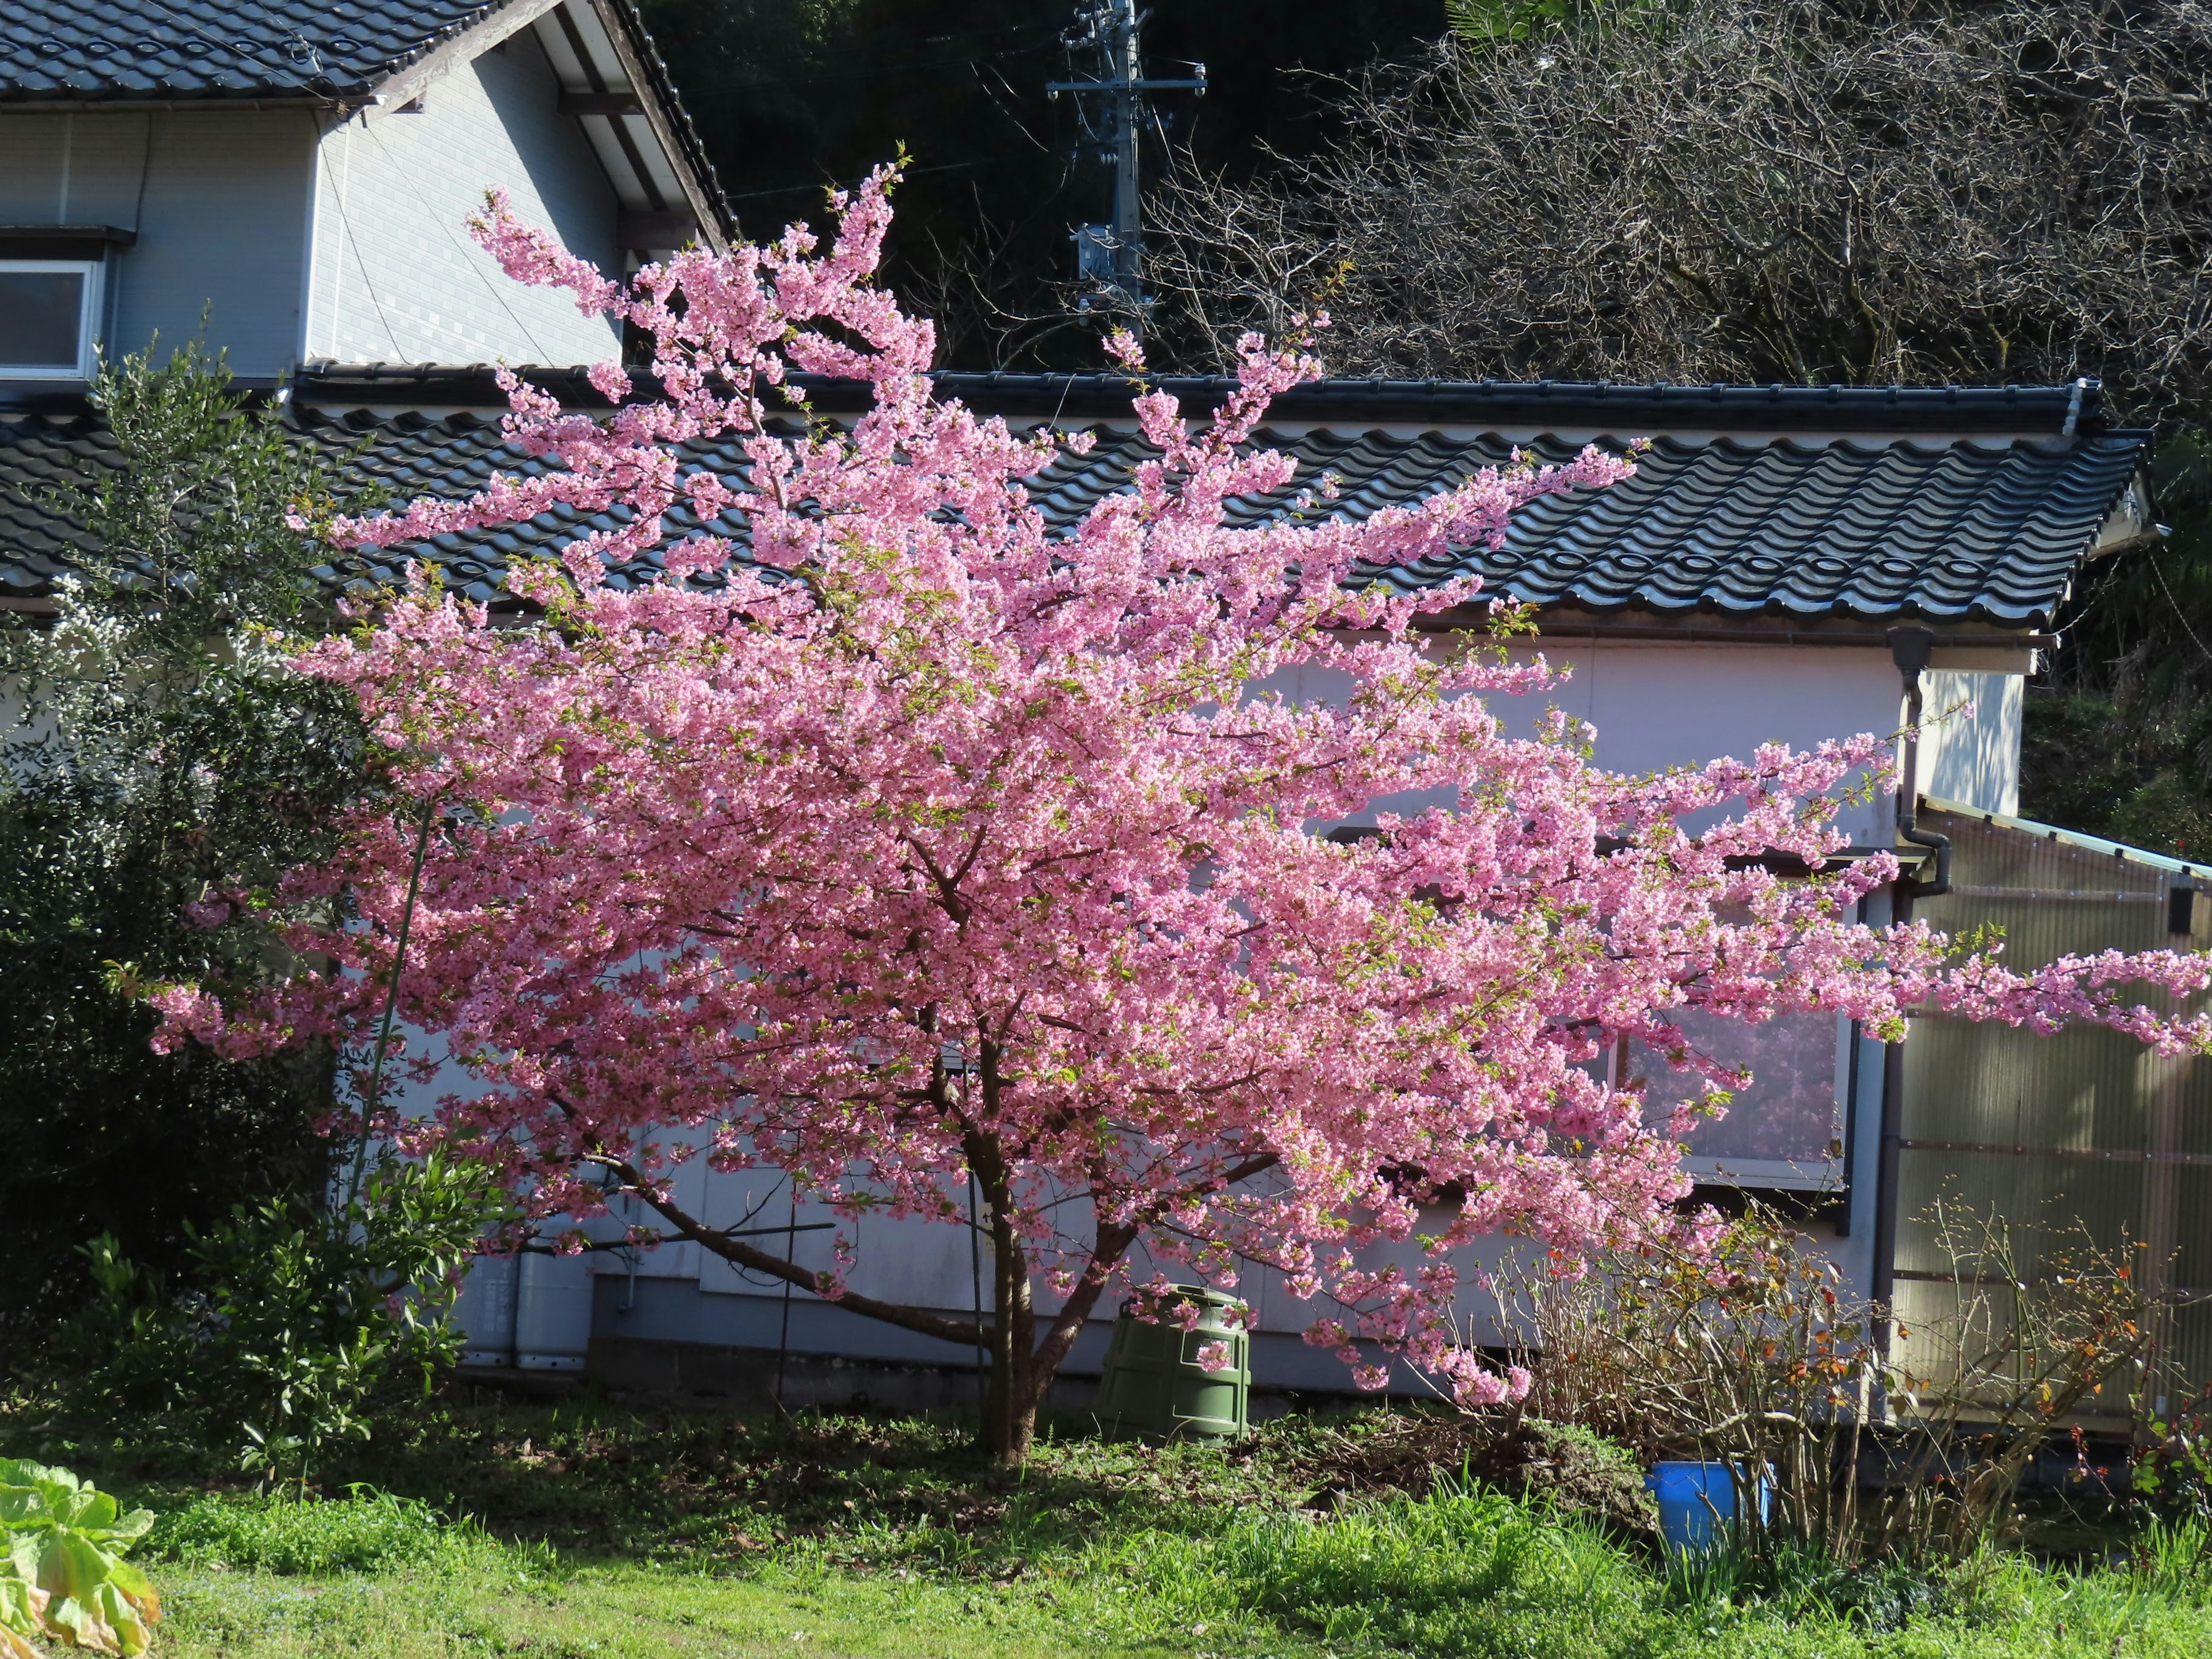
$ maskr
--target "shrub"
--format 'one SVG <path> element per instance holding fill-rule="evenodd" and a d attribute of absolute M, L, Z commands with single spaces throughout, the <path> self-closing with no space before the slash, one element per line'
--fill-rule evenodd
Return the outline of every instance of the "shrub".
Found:
<path fill-rule="evenodd" d="M 344 695 L 291 672 L 285 635 L 318 633 L 337 623 L 308 573 L 321 557 L 287 518 L 325 514 L 342 483 L 333 456 L 294 441 L 277 406 L 251 407 L 223 362 L 192 344 L 159 362 L 152 349 L 103 363 L 90 392 L 97 412 L 51 490 L 31 488 L 32 507 L 46 522 L 76 526 L 50 625 L 21 611 L 0 613 L 0 672 L 11 692 L 0 711 L 0 1213 L 9 1224 L 7 1271 L 0 1275 L 0 1364 L 35 1358 L 88 1286 L 78 1245 L 106 1231 L 141 1260 L 179 1260 L 187 1223 L 206 1230 L 238 1204 L 276 1196 L 311 1202 L 330 1175 L 329 1145 L 313 1126 L 331 1107 L 335 1054 L 325 1044 L 231 1067 L 193 1050 L 158 1054 L 149 1044 L 158 1020 L 114 970 L 258 984 L 287 960 L 281 930 L 296 910 L 274 890 L 282 871 L 328 842 L 331 813 L 375 789 L 358 714 Z M 222 930 L 203 925 L 217 910 L 235 917 Z"/>
<path fill-rule="evenodd" d="M 2156 1323 L 2125 1252 L 2101 1249 L 2076 1228 L 2030 1273 L 2008 1224 L 1944 1201 L 1929 1212 L 1930 1235 L 1949 1271 L 1924 1300 L 1928 1314 L 1880 1343 L 1885 1310 L 1848 1296 L 1837 1269 L 1780 1218 L 1755 1206 L 1704 1252 L 1659 1244 L 1497 1283 L 1504 1325 L 1525 1334 L 1522 1361 L 1534 1378 L 1527 1407 L 1555 1421 L 1580 1424 L 1625 1443 L 1644 1459 L 1692 1457 L 1767 1473 L 1771 1507 L 1763 1524 L 1743 1492 L 1735 1548 L 1770 1578 L 1808 1550 L 1840 1565 L 1966 1559 L 2014 1527 L 2017 1486 L 2036 1452 L 2091 1408 L 2118 1409 Z M 1855 1479 L 1863 1452 L 1886 1458 L 1890 1475 L 1870 1510 Z M 2188 1483 L 2188 1439 L 2178 1437 L 2167 1462 L 2177 1491 Z"/>
<path fill-rule="evenodd" d="M 371 1401 L 411 1374 L 424 1384 L 456 1355 L 459 1336 L 447 1320 L 465 1260 L 477 1238 L 502 1212 L 481 1174 L 435 1155 L 418 1164 L 386 1157 L 352 1201 L 318 1214 L 272 1200 L 239 1208 L 216 1228 L 188 1233 L 187 1290 L 173 1291 L 161 1277 L 124 1258 L 110 1237 L 87 1249 L 99 1294 L 65 1328 L 47 1378 L 62 1415 L 127 1439 L 141 1452 L 202 1462 L 210 1453 L 270 1480 L 305 1480 L 337 1444 L 369 1438 Z"/>

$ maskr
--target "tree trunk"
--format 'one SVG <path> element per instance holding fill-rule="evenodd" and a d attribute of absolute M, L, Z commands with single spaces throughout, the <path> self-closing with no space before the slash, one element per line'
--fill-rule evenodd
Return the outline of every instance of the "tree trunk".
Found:
<path fill-rule="evenodd" d="M 982 1331 L 990 1361 L 979 1443 L 1001 1468 L 1019 1468 L 1030 1454 L 1037 1412 L 1052 1382 L 1093 1310 L 1112 1272 L 1139 1233 L 1137 1220 L 1098 1229 L 1085 1273 L 1040 1336 L 1031 1292 L 1030 1261 L 1014 1218 L 1010 1164 L 997 1137 L 969 1127 L 963 1147 L 988 1210 L 985 1225 L 992 1243 L 994 1313 Z M 825 1294 L 821 1275 L 749 1243 L 745 1237 L 708 1226 L 680 1208 L 629 1162 L 601 1155 L 593 1158 L 620 1178 L 617 1190 L 641 1198 L 666 1222 L 673 1234 L 739 1266 L 761 1271 L 817 1296 Z M 977 1334 L 973 1319 L 884 1302 L 848 1291 L 836 1304 L 848 1310 L 973 1351 Z M 1222 1177 L 1231 1184 L 1273 1166 L 1273 1153 L 1248 1159 Z M 1164 1208 L 1171 1195 L 1149 1208 L 1149 1215 Z M 987 1066 L 987 1087 L 994 1080 Z"/>
<path fill-rule="evenodd" d="M 1029 1456 L 1042 1390 L 1035 1359 L 1035 1322 L 1027 1255 L 1012 1217 L 1010 1170 L 996 1137 L 971 1130 L 966 1137 L 966 1152 L 987 1208 L 985 1222 L 992 1248 L 994 1312 L 989 1328 L 990 1372 L 981 1441 L 994 1464 L 1018 1468 Z"/>

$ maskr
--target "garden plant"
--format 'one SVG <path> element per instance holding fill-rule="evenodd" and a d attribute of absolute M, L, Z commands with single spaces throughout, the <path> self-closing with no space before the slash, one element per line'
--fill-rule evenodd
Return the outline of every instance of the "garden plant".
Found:
<path fill-rule="evenodd" d="M 159 1599 L 143 1573 L 121 1559 L 155 1522 L 149 1510 L 123 1511 L 114 1498 L 81 1481 L 67 1471 L 21 1460 L 0 1459 L 0 1655 L 9 1659 L 39 1659 L 34 1640 L 47 1638 L 108 1655 L 135 1656 L 148 1651 L 151 1627 L 161 1616 Z"/>
<path fill-rule="evenodd" d="M 288 868 L 331 849 L 336 811 L 374 791 L 357 709 L 343 691 L 291 672 L 287 658 L 330 617 L 309 572 L 317 559 L 287 516 L 326 514 L 340 498 L 335 458 L 295 442 L 275 407 L 255 404 L 197 342 L 165 352 L 158 343 L 102 362 L 90 392 L 97 419 L 32 486 L 33 502 L 66 543 L 70 568 L 56 584 L 50 617 L 17 608 L 0 619 L 0 1212 L 9 1228 L 7 1272 L 0 1273 L 0 1366 L 33 1358 L 93 1290 L 81 1247 L 108 1233 L 129 1255 L 176 1265 L 190 1227 L 214 1227 L 239 1203 L 319 1204 L 331 1170 L 332 1142 L 319 1132 L 338 1070 L 327 1047 L 312 1042 L 242 1066 L 192 1049 L 157 1056 L 141 983 L 187 974 L 240 986 L 283 970 L 283 951 L 261 907 Z"/>

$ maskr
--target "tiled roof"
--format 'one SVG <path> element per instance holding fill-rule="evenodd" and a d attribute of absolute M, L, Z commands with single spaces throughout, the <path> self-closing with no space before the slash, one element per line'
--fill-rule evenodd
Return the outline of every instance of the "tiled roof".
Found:
<path fill-rule="evenodd" d="M 0 94 L 13 99 L 170 97 L 333 97 L 364 94 L 444 40 L 503 9 L 503 0 L 0 0 Z"/>
<path fill-rule="evenodd" d="M 1820 434 L 2068 436 L 2107 429 L 2100 383 L 2089 379 L 2063 386 L 1758 386 L 1335 379 L 1296 386 L 1276 399 L 1271 411 L 1289 421 L 1572 434 L 1685 433 Z M 937 376 L 939 392 L 1009 416 L 1057 421 L 1128 418 L 1134 383 L 1124 375 L 954 372 Z M 1155 382 L 1193 409 L 1215 407 L 1234 390 L 1234 382 L 1221 377 L 1168 377 Z M 850 385 L 817 387 L 817 405 L 841 410 L 854 407 Z"/>
<path fill-rule="evenodd" d="M 1399 586 L 1479 573 L 1487 590 L 1539 605 L 1664 619 L 1925 621 L 2028 630 L 2050 624 L 2076 569 L 2148 456 L 2148 434 L 2108 429 L 2085 434 L 2079 398 L 2073 399 L 2074 434 L 1814 437 L 1797 432 L 1657 433 L 1634 478 L 1611 489 L 1537 501 L 1516 517 L 1506 544 L 1383 574 Z M 433 405 L 461 379 L 392 374 L 375 399 L 383 410 L 336 413 L 307 401 L 367 385 L 338 371 L 305 380 L 293 417 L 305 438 L 337 448 L 369 441 L 357 470 L 392 497 L 465 493 L 497 468 L 524 471 L 531 464 L 504 447 L 492 411 L 389 412 L 402 390 Z M 1300 393 L 1297 422 L 1262 435 L 1299 458 L 1304 475 L 1336 474 L 1342 509 L 1355 514 L 1423 497 L 1510 454 L 1513 440 L 1472 427 L 1409 430 L 1360 424 L 1361 392 L 1334 404 L 1327 383 Z M 16 483 L 100 451 L 90 426 L 31 415 L 0 428 L 0 590 L 27 596 L 43 589 L 63 550 L 21 502 Z M 426 550 L 453 587 L 482 599 L 497 597 L 507 560 L 559 547 L 584 526 L 575 517 L 551 515 L 495 532 L 443 538 Z M 1062 455 L 1032 486 L 1048 520 L 1065 526 L 1125 480 L 1146 448 L 1127 428 L 1100 428 L 1089 456 Z M 1540 434 L 1522 442 L 1538 459 L 1565 459 L 1585 441 L 1588 410 L 1556 406 L 1571 435 Z M 399 573 L 396 556 L 382 554 L 327 571 L 336 581 L 390 580 Z M 988 377 L 945 377 L 939 388 L 990 408 Z M 692 463 L 739 471 L 733 444 L 696 449 Z M 1239 501 L 1237 518 L 1251 523 L 1280 509 L 1279 500 Z M 658 556 L 617 574 L 617 580 L 648 579 Z M 2048 424 L 2055 429 L 2069 404 L 2061 387 Z M 697 528 L 680 509 L 671 514 L 679 536 Z M 1600 437 L 1615 447 L 1644 427 Z"/>

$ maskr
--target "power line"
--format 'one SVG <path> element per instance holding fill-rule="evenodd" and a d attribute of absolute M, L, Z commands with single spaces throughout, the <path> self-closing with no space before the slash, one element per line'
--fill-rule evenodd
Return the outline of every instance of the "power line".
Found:
<path fill-rule="evenodd" d="M 848 180 L 820 180 L 743 192 L 726 193 L 726 199 L 737 201 L 831 189 L 853 189 L 864 183 L 869 175 L 864 174 Z M 902 177 L 911 178 L 926 174 L 969 169 L 983 164 L 980 161 L 969 161 L 905 169 Z"/>

